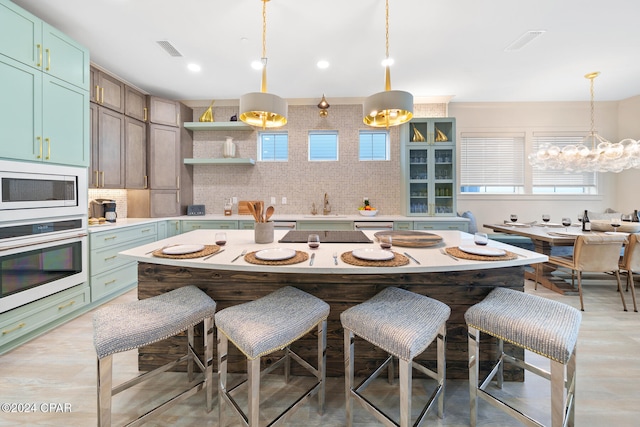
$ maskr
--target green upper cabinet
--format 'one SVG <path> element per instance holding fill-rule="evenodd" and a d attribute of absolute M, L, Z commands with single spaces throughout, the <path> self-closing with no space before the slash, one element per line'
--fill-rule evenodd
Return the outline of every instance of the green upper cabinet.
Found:
<path fill-rule="evenodd" d="M 0 157 L 5 158 L 80 166 L 89 166 L 89 54 L 87 50 L 47 24 L 7 0 L 0 0 L 0 26 L 2 33 L 0 40 L 0 134 L 5 142 L 0 147 Z"/>
<path fill-rule="evenodd" d="M 0 27 L 4 33 L 0 40 L 0 53 L 65 81 L 82 89 L 89 90 L 89 51 L 63 33 L 7 0 L 0 0 Z"/>
<path fill-rule="evenodd" d="M 401 133 L 403 188 L 403 202 L 406 216 L 452 216 L 456 214 L 456 148 L 455 139 L 456 135 L 454 118 L 418 118 L 403 126 Z"/>

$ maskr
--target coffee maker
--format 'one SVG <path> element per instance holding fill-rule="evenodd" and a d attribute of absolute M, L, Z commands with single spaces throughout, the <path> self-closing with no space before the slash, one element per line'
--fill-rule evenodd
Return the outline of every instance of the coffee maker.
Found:
<path fill-rule="evenodd" d="M 90 202 L 90 216 L 97 218 L 103 217 L 109 222 L 116 222 L 117 215 L 116 210 L 116 204 L 115 200 L 107 199 L 95 199 Z"/>

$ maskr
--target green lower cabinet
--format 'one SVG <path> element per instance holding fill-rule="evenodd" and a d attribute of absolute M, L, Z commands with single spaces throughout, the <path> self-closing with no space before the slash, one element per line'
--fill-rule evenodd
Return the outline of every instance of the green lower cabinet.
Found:
<path fill-rule="evenodd" d="M 394 230 L 413 230 L 413 222 L 409 221 L 394 221 Z"/>
<path fill-rule="evenodd" d="M 137 263 L 128 263 L 123 266 L 118 268 L 112 269 L 104 273 L 91 276 L 91 301 L 94 302 L 111 295 L 117 293 L 133 288 L 137 283 Z"/>
<path fill-rule="evenodd" d="M 90 289 L 88 283 L 83 283 L 13 310 L 0 314 L 0 354 L 5 352 L 31 339 L 76 316 L 78 311 L 90 303 Z"/>
<path fill-rule="evenodd" d="M 181 232 L 184 233 L 195 230 L 202 229 L 226 229 L 230 230 L 234 229 L 238 229 L 238 221 L 230 220 L 182 220 L 181 223 Z"/>
<path fill-rule="evenodd" d="M 168 220 L 170 221 L 166 221 L 167 226 L 166 229 L 166 235 L 164 238 L 172 237 L 181 234 L 181 221 L 177 220 Z M 157 239 L 161 239 L 160 235 Z"/>
<path fill-rule="evenodd" d="M 461 231 L 468 232 L 468 222 L 464 221 L 414 221 L 414 230 L 457 230 Z"/>
<path fill-rule="evenodd" d="M 238 229 L 243 230 L 251 230 L 255 229 L 255 221 L 253 220 L 239 220 L 238 223 Z"/>

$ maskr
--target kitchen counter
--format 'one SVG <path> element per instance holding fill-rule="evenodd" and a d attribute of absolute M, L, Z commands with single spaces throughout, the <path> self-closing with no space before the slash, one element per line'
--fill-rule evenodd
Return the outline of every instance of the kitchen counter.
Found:
<path fill-rule="evenodd" d="M 357 214 L 347 215 L 337 215 L 285 214 L 274 214 L 270 220 L 286 222 L 293 221 L 317 222 L 337 221 L 372 222 L 386 222 L 409 221 L 414 222 L 427 221 L 435 223 L 468 222 L 468 218 L 456 217 L 438 217 L 434 216 L 422 217 L 411 217 L 400 215 L 377 215 L 373 217 L 368 217 Z M 142 224 L 171 220 L 214 221 L 222 221 L 226 220 L 235 221 L 255 221 L 252 215 L 240 215 L 236 214 L 228 216 L 221 214 L 210 214 L 190 216 L 186 215 L 174 217 L 152 218 L 127 218 L 119 219 L 114 223 L 107 222 L 104 224 L 88 226 L 89 232 L 95 232 Z"/>
<path fill-rule="evenodd" d="M 343 339 L 339 316 L 347 308 L 370 298 L 387 286 L 396 286 L 440 300 L 451 307 L 452 314 L 447 325 L 447 378 L 467 379 L 467 334 L 463 314 L 470 306 L 480 301 L 496 286 L 524 290 L 524 265 L 547 261 L 545 255 L 493 241 L 489 245 L 506 249 L 519 254 L 519 258 L 508 261 L 487 261 L 455 260 L 441 253 L 441 247 L 472 243 L 471 234 L 455 231 L 437 231 L 444 241 L 434 248 L 392 248 L 399 253 L 408 252 L 420 262 L 397 267 L 363 267 L 346 264 L 339 258 L 341 253 L 363 247 L 375 248 L 377 244 L 322 243 L 318 249 L 310 250 L 305 243 L 276 243 L 287 231 L 275 230 L 275 242 L 264 245 L 254 244 L 254 232 L 250 230 L 227 230 L 227 243 L 223 252 L 208 259 L 173 259 L 153 257 L 151 251 L 172 244 L 213 244 L 216 230 L 196 230 L 122 252 L 118 255 L 138 262 L 138 294 L 140 299 L 151 297 L 188 284 L 194 284 L 203 290 L 217 302 L 218 310 L 261 297 L 283 286 L 291 285 L 317 296 L 330 304 L 331 312 L 328 321 L 327 375 L 340 376 L 344 374 Z M 257 265 L 246 262 L 243 257 L 232 262 L 243 250 L 252 251 L 275 247 L 289 248 L 316 254 L 313 266 L 308 261 L 291 265 Z M 163 355 L 176 344 L 175 340 L 168 343 L 158 343 L 139 350 L 139 366 L 141 370 L 148 370 L 163 363 Z M 495 343 L 485 339 L 481 351 L 481 369 L 485 374 L 495 354 Z M 384 355 L 370 348 L 356 362 L 356 370 L 358 374 Z M 316 345 L 312 338 L 305 338 L 294 344 L 303 357 L 312 357 L 310 349 Z M 510 380 L 523 380 L 523 371 L 510 366 L 504 377 Z M 238 368 L 242 363 L 236 354 L 230 357 L 230 369 Z M 434 356 L 433 352 L 427 352 L 419 359 L 432 363 Z M 334 265 L 333 252 L 338 253 L 338 265 Z M 373 232 L 364 232 L 373 240 Z"/>

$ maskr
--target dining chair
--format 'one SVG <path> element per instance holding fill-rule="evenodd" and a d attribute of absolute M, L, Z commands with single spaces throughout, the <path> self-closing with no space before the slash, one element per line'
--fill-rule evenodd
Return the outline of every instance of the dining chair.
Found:
<path fill-rule="evenodd" d="M 593 234 L 589 235 L 580 235 L 576 239 L 572 256 L 550 256 L 548 262 L 558 266 L 567 268 L 572 270 L 572 278 L 575 271 L 577 278 L 581 309 L 584 312 L 583 294 L 582 289 L 582 272 L 589 272 L 613 273 L 616 277 L 618 289 L 621 297 L 624 311 L 628 311 L 626 305 L 621 287 L 619 271 L 620 254 L 623 245 L 626 241 L 626 235 L 612 235 Z M 536 268 L 536 285 L 538 281 L 539 268 Z"/>
<path fill-rule="evenodd" d="M 633 271 L 640 271 L 640 233 L 635 234 L 630 234 L 628 237 L 628 242 L 625 248 L 624 254 L 620 263 L 620 270 L 627 274 L 627 285 L 626 290 L 628 291 L 630 287 L 635 312 L 638 312 L 637 308 L 633 275 Z"/>

